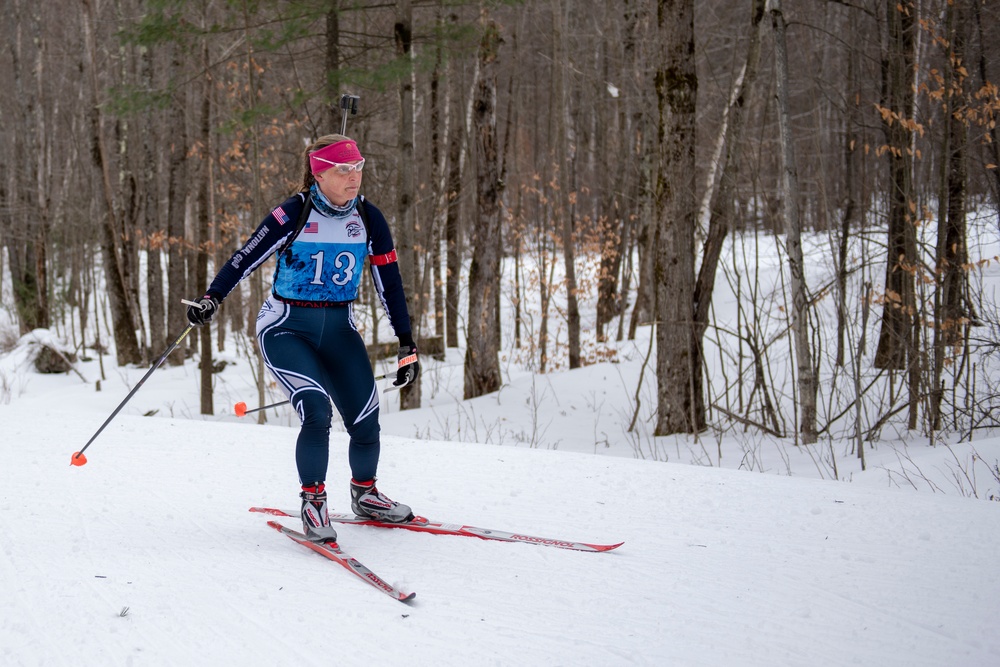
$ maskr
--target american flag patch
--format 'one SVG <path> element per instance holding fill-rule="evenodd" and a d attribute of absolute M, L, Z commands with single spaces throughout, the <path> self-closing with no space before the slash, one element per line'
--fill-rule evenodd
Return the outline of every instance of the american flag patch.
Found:
<path fill-rule="evenodd" d="M 279 206 L 271 213 L 279 223 L 279 225 L 283 225 L 291 220 L 283 210 L 283 208 Z"/>
<path fill-rule="evenodd" d="M 304 233 L 318 233 L 318 222 L 308 222 L 305 226 L 303 230 Z"/>

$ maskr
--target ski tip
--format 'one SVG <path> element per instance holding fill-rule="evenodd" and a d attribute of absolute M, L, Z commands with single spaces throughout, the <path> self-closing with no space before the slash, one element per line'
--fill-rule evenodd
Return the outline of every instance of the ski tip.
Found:
<path fill-rule="evenodd" d="M 606 552 L 611 551 L 620 547 L 624 544 L 624 541 L 615 544 L 601 545 L 592 545 L 596 551 L 601 552 Z"/>

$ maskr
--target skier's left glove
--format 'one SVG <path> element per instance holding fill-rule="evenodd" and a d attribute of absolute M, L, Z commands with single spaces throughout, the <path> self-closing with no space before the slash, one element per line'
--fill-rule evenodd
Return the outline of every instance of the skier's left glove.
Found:
<path fill-rule="evenodd" d="M 410 333 L 407 333 L 399 335 L 399 346 L 397 356 L 397 373 L 396 380 L 393 384 L 394 387 L 402 387 L 412 383 L 417 379 L 420 369 L 417 352 L 417 348 Z"/>

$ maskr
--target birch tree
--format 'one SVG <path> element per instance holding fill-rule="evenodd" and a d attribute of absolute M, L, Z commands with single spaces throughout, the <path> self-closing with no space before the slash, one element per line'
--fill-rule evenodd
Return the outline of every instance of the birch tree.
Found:
<path fill-rule="evenodd" d="M 799 188 L 789 110 L 788 60 L 785 20 L 780 0 L 770 0 L 770 10 L 775 39 L 775 54 L 778 112 L 782 153 L 781 188 L 782 213 L 785 225 L 787 258 L 792 298 L 791 323 L 796 363 L 799 413 L 799 433 L 805 445 L 816 442 L 816 378 L 809 341 L 809 298 L 805 281 L 799 212 Z"/>

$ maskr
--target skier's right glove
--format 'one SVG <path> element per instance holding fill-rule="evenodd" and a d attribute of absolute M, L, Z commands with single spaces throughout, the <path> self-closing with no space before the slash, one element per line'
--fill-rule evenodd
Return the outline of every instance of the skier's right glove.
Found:
<path fill-rule="evenodd" d="M 219 307 L 220 302 L 214 295 L 206 294 L 195 302 L 198 305 L 189 305 L 187 312 L 187 318 L 190 323 L 195 326 L 201 326 L 209 323 L 215 315 Z"/>

